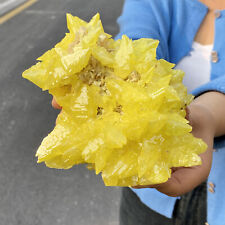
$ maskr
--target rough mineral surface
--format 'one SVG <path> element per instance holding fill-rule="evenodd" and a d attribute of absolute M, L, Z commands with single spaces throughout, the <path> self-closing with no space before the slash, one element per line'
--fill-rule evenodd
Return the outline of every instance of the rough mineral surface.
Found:
<path fill-rule="evenodd" d="M 54 96 L 57 102 L 63 108 L 57 119 L 56 127 L 43 141 L 37 152 L 38 162 L 45 162 L 48 167 L 68 169 L 78 163 L 87 163 L 89 168 L 95 169 L 96 173 L 101 173 L 105 184 L 109 186 L 128 186 L 152 184 L 166 182 L 171 175 L 171 167 L 187 167 L 201 164 L 199 154 L 205 151 L 207 145 L 201 140 L 196 138 L 190 133 L 192 129 L 185 117 L 185 106 L 191 102 L 193 97 L 187 94 L 187 90 L 182 83 L 184 72 L 172 69 L 174 65 L 165 61 L 156 59 L 157 40 L 148 39 L 130 40 L 127 36 L 123 36 L 121 40 L 114 41 L 111 36 L 105 33 L 98 14 L 88 23 L 78 18 L 68 14 L 67 21 L 69 32 L 62 41 L 39 58 L 39 62 L 23 73 L 23 77 L 31 81 Z"/>

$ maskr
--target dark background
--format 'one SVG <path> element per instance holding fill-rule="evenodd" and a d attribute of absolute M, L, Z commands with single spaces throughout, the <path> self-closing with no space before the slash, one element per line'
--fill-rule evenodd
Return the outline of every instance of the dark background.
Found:
<path fill-rule="evenodd" d="M 47 92 L 43 92 L 37 87 L 21 77 L 21 73 L 35 63 L 35 59 L 59 42 L 66 32 L 66 12 L 70 13 L 89 21 L 94 14 L 99 11 L 106 32 L 114 35 L 119 31 L 115 19 L 120 15 L 123 1 L 121 0 L 40 0 L 0 26 L 0 225 L 118 225 L 118 213 L 120 193 L 120 188 L 105 187 L 100 177 L 89 171 L 84 166 L 80 165 L 68 170 L 61 170 L 49 169 L 43 164 L 36 164 L 35 153 L 41 141 L 53 128 L 58 111 L 54 110 L 51 106 L 51 98 Z M 14 0 L 11 8 L 16 7 L 19 1 Z M 1 4 L 8 0 L 0 0 L 0 11 L 3 15 Z"/>

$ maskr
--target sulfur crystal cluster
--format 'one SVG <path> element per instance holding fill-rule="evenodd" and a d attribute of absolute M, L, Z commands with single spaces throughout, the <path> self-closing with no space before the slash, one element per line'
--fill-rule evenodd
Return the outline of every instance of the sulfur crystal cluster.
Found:
<path fill-rule="evenodd" d="M 185 117 L 185 107 L 192 101 L 193 96 L 187 94 L 187 90 L 182 83 L 183 71 L 173 69 L 174 65 L 162 59 L 156 60 L 157 40 L 143 38 L 133 41 L 124 35 L 121 40 L 113 40 L 109 34 L 105 33 L 98 14 L 93 17 L 89 23 L 67 13 L 67 22 L 69 33 L 53 48 L 38 58 L 38 63 L 24 72 L 22 76 L 52 94 L 62 108 L 53 131 L 43 140 L 37 152 L 38 162 L 44 162 L 48 167 L 68 169 L 77 164 L 86 163 L 90 169 L 94 169 L 97 175 L 100 172 L 106 186 L 129 186 L 153 184 L 166 182 L 171 175 L 171 167 L 188 167 L 202 164 L 198 155 L 206 150 L 206 144 L 201 140 L 196 138 L 190 133 L 192 129 Z"/>

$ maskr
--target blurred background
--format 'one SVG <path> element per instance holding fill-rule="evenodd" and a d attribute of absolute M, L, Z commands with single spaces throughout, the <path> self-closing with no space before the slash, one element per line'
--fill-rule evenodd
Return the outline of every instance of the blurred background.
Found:
<path fill-rule="evenodd" d="M 106 32 L 115 35 L 118 31 L 116 20 L 122 10 L 123 0 L 28 0 L 0 0 L 0 225 L 102 225 L 118 225 L 118 216 L 120 193 L 120 189 L 115 187 L 105 187 L 100 176 L 96 176 L 94 172 L 89 171 L 82 165 L 76 166 L 69 170 L 61 170 L 49 169 L 43 164 L 36 164 L 35 153 L 42 139 L 53 129 L 58 112 L 51 107 L 51 96 L 34 85 L 21 77 L 23 71 L 36 63 L 35 59 L 52 47 L 64 37 L 65 32 L 67 32 L 65 15 L 68 12 L 87 21 L 99 11 Z"/>

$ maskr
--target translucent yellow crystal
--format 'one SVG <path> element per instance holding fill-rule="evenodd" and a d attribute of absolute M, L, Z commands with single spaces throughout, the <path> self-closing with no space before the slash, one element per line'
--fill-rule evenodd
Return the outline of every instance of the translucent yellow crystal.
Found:
<path fill-rule="evenodd" d="M 163 60 L 156 60 L 157 40 L 149 39 L 142 39 L 134 41 L 123 35 L 122 40 L 115 41 L 104 32 L 98 13 L 88 24 L 78 18 L 68 14 L 67 21 L 69 32 L 61 42 L 38 58 L 39 62 L 23 73 L 23 77 L 31 81 L 54 96 L 56 100 L 62 109 L 57 119 L 57 123 L 54 129 L 43 141 L 37 152 L 38 162 L 45 162 L 48 167 L 68 169 L 78 163 L 87 163 L 89 168 L 95 169 L 96 173 L 101 173 L 105 184 L 111 186 L 128 186 L 161 183 L 166 181 L 171 176 L 171 167 L 187 167 L 201 164 L 199 154 L 205 151 L 207 145 L 201 140 L 193 137 L 190 126 L 185 118 L 185 106 L 191 102 L 193 97 L 187 94 L 187 90 L 182 83 L 183 71 L 173 69 L 174 65 Z"/>

